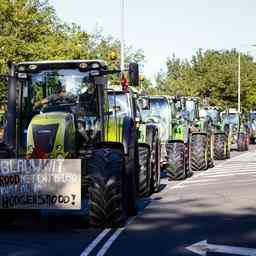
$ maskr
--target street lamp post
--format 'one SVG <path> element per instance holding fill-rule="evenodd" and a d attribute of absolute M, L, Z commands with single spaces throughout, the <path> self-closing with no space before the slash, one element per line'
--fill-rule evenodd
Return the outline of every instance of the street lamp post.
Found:
<path fill-rule="evenodd" d="M 241 76 L 240 78 L 241 73 L 240 66 L 241 66 L 240 63 L 240 52 L 238 49 L 238 113 L 240 113 L 241 109 Z"/>
<path fill-rule="evenodd" d="M 120 67 L 121 71 L 124 71 L 125 51 L 125 34 L 124 36 L 125 30 L 125 0 L 120 0 L 121 2 L 121 6 L 120 23 L 121 26 L 120 30 L 121 34 L 120 41 L 121 45 L 120 60 Z"/>

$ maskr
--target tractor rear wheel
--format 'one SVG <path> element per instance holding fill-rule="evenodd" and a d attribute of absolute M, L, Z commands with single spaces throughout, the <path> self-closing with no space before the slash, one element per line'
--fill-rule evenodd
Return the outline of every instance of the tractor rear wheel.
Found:
<path fill-rule="evenodd" d="M 206 135 L 202 134 L 192 134 L 191 138 L 190 151 L 190 159 L 189 157 L 190 165 L 190 169 L 193 171 L 202 171 L 207 169 L 207 161 L 206 157 L 207 151 L 207 139 Z"/>
<path fill-rule="evenodd" d="M 150 195 L 150 170 L 151 172 L 150 163 L 150 148 L 147 146 L 143 144 L 139 144 L 139 197 L 146 197 Z"/>
<path fill-rule="evenodd" d="M 208 168 L 212 168 L 214 167 L 214 163 L 212 153 L 212 146 L 213 148 L 211 137 L 209 137 L 207 145 L 207 170 Z"/>
<path fill-rule="evenodd" d="M 160 165 L 161 157 L 161 147 L 160 142 L 158 138 L 158 134 L 156 132 L 155 137 L 153 149 L 153 152 L 151 152 L 151 156 L 152 156 L 151 160 L 151 164 L 152 172 L 150 184 L 150 192 L 151 194 L 159 192 L 160 188 L 160 183 L 161 169 Z"/>
<path fill-rule="evenodd" d="M 245 143 L 246 143 L 245 140 L 246 140 L 245 135 L 244 133 L 238 133 L 237 146 L 237 150 L 240 151 L 244 151 L 246 150 Z"/>
<path fill-rule="evenodd" d="M 225 160 L 227 158 L 226 153 L 227 153 L 225 148 L 226 146 L 226 142 L 225 144 L 226 138 L 226 136 L 227 135 L 219 133 L 221 134 L 215 134 L 214 145 L 214 159 L 217 160 Z"/>
<path fill-rule="evenodd" d="M 185 146 L 183 142 L 171 142 L 166 144 L 166 148 L 168 159 L 167 168 L 166 166 L 167 174 L 171 180 L 182 180 L 186 178 L 185 159 Z"/>
<path fill-rule="evenodd" d="M 128 216 L 128 206 L 127 204 L 129 199 L 127 191 L 129 185 L 125 176 L 125 159 L 122 151 L 117 149 L 96 149 L 87 163 L 87 167 L 89 184 L 88 192 L 89 200 L 89 220 L 91 225 L 99 227 L 119 227 L 124 225 Z"/>

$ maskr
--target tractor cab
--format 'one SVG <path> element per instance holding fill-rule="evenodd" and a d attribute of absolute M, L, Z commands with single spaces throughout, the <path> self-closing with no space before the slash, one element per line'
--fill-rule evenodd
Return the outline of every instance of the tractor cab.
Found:
<path fill-rule="evenodd" d="M 185 111 L 186 111 L 188 116 L 188 120 L 191 122 L 197 121 L 199 118 L 199 106 L 200 102 L 199 98 L 193 97 L 186 97 L 185 104 Z"/>
<path fill-rule="evenodd" d="M 208 107 L 207 110 L 207 114 L 212 122 L 213 122 L 214 125 L 216 125 L 220 124 L 221 120 L 220 109 L 217 107 Z"/>
<path fill-rule="evenodd" d="M 90 145 L 96 141 L 100 141 L 103 135 L 102 122 L 102 109 L 107 106 L 100 94 L 104 86 L 105 81 L 101 73 L 106 71 L 106 64 L 101 61 L 50 61 L 48 62 L 26 62 L 20 63 L 16 66 L 17 78 L 17 87 L 16 96 L 19 100 L 17 106 L 19 110 L 17 115 L 19 126 L 15 142 L 17 151 L 17 155 L 35 158 L 73 158 L 79 151 L 81 146 Z"/>
<path fill-rule="evenodd" d="M 223 113 L 222 114 L 223 121 L 224 125 L 228 125 L 230 127 L 231 135 L 231 142 L 233 149 L 234 147 L 239 151 L 244 151 L 248 150 L 249 138 L 250 140 L 249 136 L 247 124 L 245 121 L 245 116 L 234 109 L 229 109 L 229 110 Z"/>
<path fill-rule="evenodd" d="M 185 97 L 176 96 L 172 96 L 168 98 L 171 106 L 172 118 L 173 120 L 177 121 L 183 119 L 183 120 L 187 118 L 185 108 Z"/>

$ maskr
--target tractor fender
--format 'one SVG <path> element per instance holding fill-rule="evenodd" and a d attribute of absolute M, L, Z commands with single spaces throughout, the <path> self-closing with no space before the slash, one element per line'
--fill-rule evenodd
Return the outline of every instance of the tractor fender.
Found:
<path fill-rule="evenodd" d="M 131 144 L 132 144 L 134 139 L 137 139 L 135 138 L 134 138 L 136 127 L 135 129 L 135 124 L 133 119 L 127 116 L 125 116 L 123 120 L 123 145 L 125 154 L 128 154 L 128 149 Z"/>
<path fill-rule="evenodd" d="M 223 135 L 224 134 L 225 136 L 225 132 L 215 132 L 214 135 Z"/>
<path fill-rule="evenodd" d="M 205 132 L 193 132 L 192 131 L 191 136 L 195 135 L 199 135 L 199 134 L 207 136 L 207 133 Z"/>
<path fill-rule="evenodd" d="M 111 142 L 106 141 L 102 142 L 98 142 L 94 144 L 94 148 L 96 149 L 107 148 L 113 149 L 117 149 L 124 153 L 124 145 L 120 142 Z"/>
<path fill-rule="evenodd" d="M 184 141 L 182 140 L 168 140 L 167 144 L 168 143 L 184 143 Z"/>
<path fill-rule="evenodd" d="M 150 146 L 150 150 L 152 150 L 152 144 L 153 142 L 151 137 L 150 139 L 150 134 L 152 130 L 153 136 L 154 136 L 158 130 L 158 129 L 157 125 L 153 124 L 149 124 L 147 125 L 146 126 L 146 139 L 145 143 L 146 143 Z M 150 140 L 152 141 L 149 141 Z"/>
<path fill-rule="evenodd" d="M 138 143 L 138 146 L 141 147 L 147 148 L 150 149 L 150 145 L 147 143 Z"/>

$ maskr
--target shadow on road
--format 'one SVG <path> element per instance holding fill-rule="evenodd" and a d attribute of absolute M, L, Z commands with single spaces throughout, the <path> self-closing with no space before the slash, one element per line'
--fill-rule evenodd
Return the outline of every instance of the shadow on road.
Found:
<path fill-rule="evenodd" d="M 197 242 L 204 240 L 214 244 L 238 246 L 256 248 L 256 207 L 241 208 L 234 212 L 223 209 L 218 209 L 218 201 L 212 204 L 203 202 L 199 199 L 186 199 L 174 201 L 157 201 L 155 205 L 146 210 L 144 215 L 142 215 L 136 223 L 130 226 L 128 231 L 125 236 L 119 238 L 120 242 L 115 244 L 114 250 L 109 253 L 114 255 L 118 255 L 124 245 L 126 249 L 125 255 L 130 255 L 134 253 L 133 249 L 125 245 L 127 241 L 133 241 L 133 245 L 137 250 L 135 255 L 178 255 L 182 256 L 187 255 L 196 255 L 187 251 L 185 247 Z M 154 236 L 154 243 L 150 242 Z M 210 256 L 215 254 L 206 254 Z"/>

